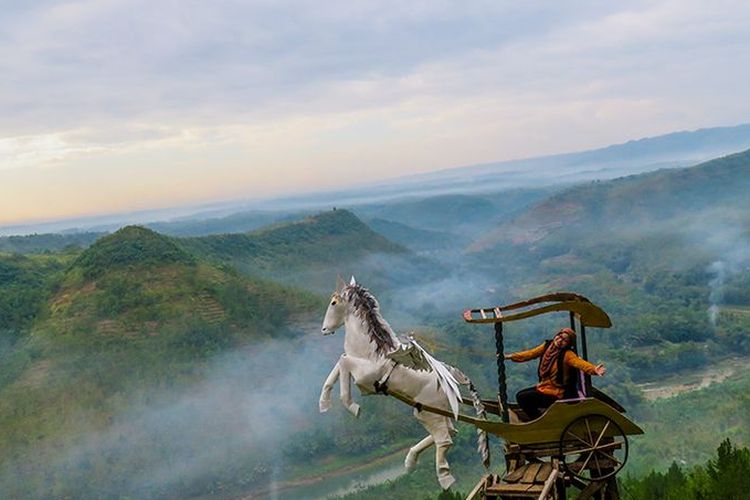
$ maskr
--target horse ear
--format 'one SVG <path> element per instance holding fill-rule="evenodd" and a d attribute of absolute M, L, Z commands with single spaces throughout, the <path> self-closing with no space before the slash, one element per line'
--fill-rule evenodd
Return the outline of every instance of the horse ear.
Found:
<path fill-rule="evenodd" d="M 355 286 L 357 284 L 354 276 L 352 274 L 350 282 L 350 286 Z"/>
<path fill-rule="evenodd" d="M 346 285 L 346 284 L 339 274 L 337 277 L 337 282 L 336 291 L 339 292 L 343 291 L 343 290 Z"/>

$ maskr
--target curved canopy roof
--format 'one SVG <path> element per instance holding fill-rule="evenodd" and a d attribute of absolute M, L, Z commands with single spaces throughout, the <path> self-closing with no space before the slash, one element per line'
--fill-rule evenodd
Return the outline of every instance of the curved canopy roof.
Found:
<path fill-rule="evenodd" d="M 608 328 L 612 326 L 609 316 L 600 308 L 594 304 L 587 298 L 581 295 L 569 292 L 558 292 L 537 297 L 524 301 L 502 306 L 466 310 L 463 314 L 464 319 L 470 323 L 493 323 L 506 322 L 524 319 L 551 312 L 566 311 L 574 313 L 582 325 L 590 327 Z"/>

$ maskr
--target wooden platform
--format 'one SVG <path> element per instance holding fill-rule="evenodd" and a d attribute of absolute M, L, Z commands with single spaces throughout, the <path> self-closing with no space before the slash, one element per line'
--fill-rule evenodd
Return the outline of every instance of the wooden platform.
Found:
<path fill-rule="evenodd" d="M 485 499 L 504 499 L 539 498 L 545 491 L 550 492 L 548 482 L 554 481 L 553 473 L 557 475 L 551 464 L 547 462 L 532 462 L 517 468 L 503 477 L 493 474 L 486 475 L 474 491 L 479 494 L 483 493 Z"/>

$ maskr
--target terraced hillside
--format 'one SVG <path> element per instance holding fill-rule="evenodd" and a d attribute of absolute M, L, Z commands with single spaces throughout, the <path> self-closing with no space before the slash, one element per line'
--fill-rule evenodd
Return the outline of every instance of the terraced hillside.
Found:
<path fill-rule="evenodd" d="M 135 409 L 151 407 L 155 391 L 164 397 L 202 381 L 216 357 L 276 339 L 293 340 L 302 332 L 294 324 L 317 316 L 322 305 L 315 296 L 214 266 L 187 252 L 175 240 L 139 227 L 127 227 L 101 239 L 74 259 L 60 260 L 57 279 L 45 287 L 39 309 L 15 342 L 2 351 L 2 376 L 0 380 L 0 480 L 5 496 L 20 498 L 39 496 L 83 498 L 95 491 L 99 494 L 156 464 L 162 454 L 178 454 L 178 447 L 187 445 L 154 424 L 133 427 L 127 424 Z M 97 443 L 96 436 L 113 434 L 121 445 Z M 215 409 L 218 422 L 226 422 L 230 406 Z M 158 491 L 144 486 L 141 497 L 159 496 Z M 134 445 L 139 453 L 121 451 Z"/>

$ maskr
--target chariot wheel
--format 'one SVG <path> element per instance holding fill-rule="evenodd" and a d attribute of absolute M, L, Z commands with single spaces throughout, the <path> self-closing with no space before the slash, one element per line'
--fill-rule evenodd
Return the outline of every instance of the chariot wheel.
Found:
<path fill-rule="evenodd" d="M 616 475 L 626 463 L 628 455 L 628 439 L 618 424 L 608 417 L 596 414 L 579 417 L 566 426 L 560 438 L 559 449 L 561 460 L 566 470 L 573 476 L 585 482 L 606 480 Z"/>

